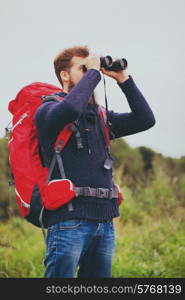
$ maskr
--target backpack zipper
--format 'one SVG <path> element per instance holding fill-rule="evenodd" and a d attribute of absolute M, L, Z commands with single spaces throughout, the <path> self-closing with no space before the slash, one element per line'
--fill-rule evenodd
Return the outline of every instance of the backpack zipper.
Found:
<path fill-rule="evenodd" d="M 21 206 L 23 206 L 27 208 L 30 208 L 30 205 L 23 200 L 18 192 L 16 188 L 15 187 L 15 192 L 19 198 L 21 202 Z"/>
<path fill-rule="evenodd" d="M 10 131 L 13 131 L 18 125 L 22 123 L 22 121 L 29 115 L 26 113 L 24 113 L 20 118 L 14 125 L 11 129 L 10 127 Z"/>

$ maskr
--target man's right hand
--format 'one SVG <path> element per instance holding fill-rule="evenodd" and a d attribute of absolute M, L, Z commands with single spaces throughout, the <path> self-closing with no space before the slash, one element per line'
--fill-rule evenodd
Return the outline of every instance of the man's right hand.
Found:
<path fill-rule="evenodd" d="M 90 68 L 100 70 L 100 57 L 94 54 L 90 54 L 87 58 L 86 60 L 86 64 L 85 65 L 87 69 L 92 69 Z"/>

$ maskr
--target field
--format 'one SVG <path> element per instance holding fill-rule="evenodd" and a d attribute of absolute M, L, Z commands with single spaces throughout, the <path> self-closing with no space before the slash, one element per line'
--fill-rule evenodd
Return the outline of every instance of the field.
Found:
<path fill-rule="evenodd" d="M 167 217 L 163 216 L 156 218 L 143 213 L 138 213 L 136 221 L 130 220 L 129 222 L 125 221 L 120 217 L 115 219 L 116 241 L 116 249 L 113 266 L 113 277 L 167 277 L 185 277 L 185 224 L 181 219 L 182 210 L 177 209 L 171 217 Z M 0 224 L 0 277 L 43 277 L 44 271 L 43 261 L 45 252 L 45 245 L 41 230 L 28 223 L 24 220 L 18 217 L 14 217 L 7 222 Z M 121 209 L 122 214 L 128 210 L 126 200 Z"/>

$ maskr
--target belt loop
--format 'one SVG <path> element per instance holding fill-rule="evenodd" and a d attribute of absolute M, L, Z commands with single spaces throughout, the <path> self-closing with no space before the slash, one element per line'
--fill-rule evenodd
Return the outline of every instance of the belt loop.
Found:
<path fill-rule="evenodd" d="M 73 211 L 74 210 L 73 205 L 70 201 L 68 204 L 68 211 Z"/>

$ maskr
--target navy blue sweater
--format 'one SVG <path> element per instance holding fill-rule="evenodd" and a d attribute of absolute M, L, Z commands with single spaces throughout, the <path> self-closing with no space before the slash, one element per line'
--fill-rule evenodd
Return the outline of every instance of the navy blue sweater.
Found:
<path fill-rule="evenodd" d="M 64 148 L 61 154 L 67 179 L 68 178 L 77 186 L 88 186 L 96 188 L 101 187 L 109 189 L 113 187 L 113 180 L 112 168 L 108 170 L 104 168 L 104 161 L 108 155 L 105 141 L 103 138 L 97 104 L 88 104 L 89 100 L 92 95 L 95 88 L 101 79 L 101 73 L 95 69 L 89 69 L 84 75 L 77 85 L 67 94 L 63 92 L 59 95 L 64 96 L 64 100 L 60 102 L 47 102 L 41 105 L 36 111 L 35 120 L 39 139 L 41 147 L 41 156 L 50 162 L 53 155 L 53 147 L 60 131 L 64 126 L 73 121 L 77 120 L 82 141 L 83 149 L 77 149 L 77 142 L 73 133 L 71 137 Z M 129 79 L 122 83 L 117 83 L 125 95 L 130 106 L 131 112 L 127 113 L 117 113 L 112 110 L 108 112 L 108 117 L 112 125 L 112 130 L 116 138 L 118 138 L 146 130 L 152 127 L 155 123 L 155 119 L 152 111 L 144 97 L 136 85 L 131 75 L 129 75 Z M 71 202 L 74 210 L 69 211 L 67 204 L 54 211 L 47 211 L 48 226 L 67 219 L 76 218 L 95 220 L 103 222 L 119 216 L 119 210 L 116 197 L 110 200 L 101 198 L 80 196 L 74 198 Z M 58 166 L 56 165 L 50 180 L 60 178 Z"/>

